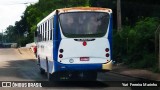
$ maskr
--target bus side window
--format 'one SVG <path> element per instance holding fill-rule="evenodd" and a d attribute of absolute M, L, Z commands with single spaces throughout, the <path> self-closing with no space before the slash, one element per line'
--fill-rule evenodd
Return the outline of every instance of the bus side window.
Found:
<path fill-rule="evenodd" d="M 47 41 L 47 22 L 45 22 L 45 41 Z"/>
<path fill-rule="evenodd" d="M 45 41 L 47 41 L 47 22 L 45 22 Z"/>
<path fill-rule="evenodd" d="M 52 32 L 51 35 L 52 33 L 51 38 L 53 41 L 53 37 L 54 33 L 53 35 L 54 31 L 54 16 L 52 19 L 53 24 L 52 22 L 52 26 L 53 30 L 52 28 Z"/>
<path fill-rule="evenodd" d="M 48 21 L 48 25 L 47 23 L 48 27 L 48 35 L 47 33 L 48 37 L 47 40 L 49 40 L 49 30 L 50 32 L 49 27 L 49 19 Z"/>
<path fill-rule="evenodd" d="M 40 27 L 37 32 L 37 39 L 36 37 L 37 41 L 38 42 L 39 42 L 39 38 L 40 32 Z"/>
<path fill-rule="evenodd" d="M 54 27 L 53 22 L 53 18 L 51 18 L 50 21 L 50 40 L 52 40 L 53 35 L 52 37 L 53 33 L 52 35 L 53 31 L 53 25 Z"/>
<path fill-rule="evenodd" d="M 48 22 L 46 20 L 46 42 L 48 39 Z"/>
<path fill-rule="evenodd" d="M 42 40 L 43 37 L 43 28 L 41 24 L 41 42 L 43 39 Z"/>
<path fill-rule="evenodd" d="M 43 27 L 44 27 L 42 23 L 42 41 L 43 41 L 44 35 L 44 28 Z"/>
<path fill-rule="evenodd" d="M 46 21 L 46 38 L 45 36 L 47 42 L 48 40 L 48 21 Z"/>
<path fill-rule="evenodd" d="M 50 40 L 52 40 L 52 36 L 53 30 L 51 28 L 50 33 Z"/>
<path fill-rule="evenodd" d="M 43 41 L 45 41 L 45 24 L 43 24 Z"/>
<path fill-rule="evenodd" d="M 40 32 L 39 37 L 39 41 L 42 41 L 42 26 L 40 24 Z"/>
<path fill-rule="evenodd" d="M 43 41 L 43 23 L 41 26 L 41 41 Z"/>
<path fill-rule="evenodd" d="M 37 37 L 37 42 L 39 42 L 39 38 L 40 32 L 40 26 L 38 26 Z"/>
<path fill-rule="evenodd" d="M 45 24 L 43 24 L 43 41 L 45 41 Z"/>

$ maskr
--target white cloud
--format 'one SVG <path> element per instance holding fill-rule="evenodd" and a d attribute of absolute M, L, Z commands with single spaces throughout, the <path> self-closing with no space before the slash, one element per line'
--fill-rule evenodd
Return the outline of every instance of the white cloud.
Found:
<path fill-rule="evenodd" d="M 10 25 L 14 25 L 16 21 L 19 21 L 20 20 L 22 15 L 23 15 L 23 13 L 25 10 L 27 6 L 27 5 L 23 3 L 29 3 L 38 2 L 38 0 L 0 0 L 0 31 L 1 33 L 3 29 L 4 32 L 4 29 Z"/>

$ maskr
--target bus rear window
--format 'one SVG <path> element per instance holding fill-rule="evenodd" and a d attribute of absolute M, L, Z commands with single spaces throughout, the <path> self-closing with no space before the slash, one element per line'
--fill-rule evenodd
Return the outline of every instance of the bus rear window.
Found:
<path fill-rule="evenodd" d="M 98 12 L 68 12 L 70 13 L 66 13 L 60 14 L 59 19 L 63 34 L 64 34 L 64 36 L 72 38 L 72 37 L 76 38 L 83 37 L 102 37 L 106 34 L 108 26 L 109 20 L 109 15 L 108 13 Z"/>

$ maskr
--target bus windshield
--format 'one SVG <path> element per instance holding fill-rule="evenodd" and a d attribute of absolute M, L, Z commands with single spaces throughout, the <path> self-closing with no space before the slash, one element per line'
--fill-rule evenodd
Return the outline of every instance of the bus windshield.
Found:
<path fill-rule="evenodd" d="M 72 38 L 73 37 L 77 38 L 82 37 L 102 37 L 106 34 L 108 26 L 109 20 L 109 15 L 108 13 L 100 12 L 68 12 L 70 13 L 66 13 L 60 14 L 59 19 L 62 31 L 64 35 L 64 36 Z"/>

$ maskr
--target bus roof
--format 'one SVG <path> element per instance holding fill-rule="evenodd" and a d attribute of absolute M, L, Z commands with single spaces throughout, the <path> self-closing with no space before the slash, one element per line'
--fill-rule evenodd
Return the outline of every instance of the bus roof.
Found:
<path fill-rule="evenodd" d="M 44 22 L 45 21 L 51 18 L 52 18 L 55 13 L 56 10 L 58 10 L 59 13 L 71 12 L 82 11 L 90 11 L 101 12 L 105 12 L 112 13 L 112 10 L 108 8 L 94 7 L 74 7 L 70 8 L 64 8 L 58 9 L 55 10 L 42 20 L 36 25 L 38 26 Z"/>
<path fill-rule="evenodd" d="M 108 8 L 94 7 L 73 7 L 71 8 L 67 8 L 57 9 L 61 12 L 65 12 L 74 11 L 105 11 L 108 12 L 105 10 L 109 10 L 107 11 L 112 12 L 112 10 Z"/>

